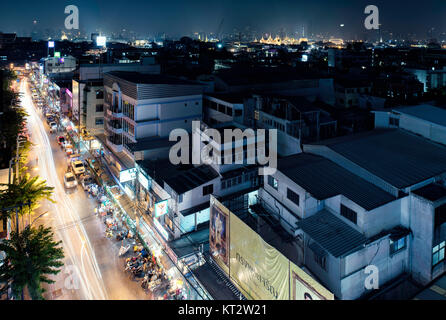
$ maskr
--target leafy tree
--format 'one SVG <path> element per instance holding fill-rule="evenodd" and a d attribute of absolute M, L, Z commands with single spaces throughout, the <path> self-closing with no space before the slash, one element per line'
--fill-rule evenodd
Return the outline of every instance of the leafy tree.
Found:
<path fill-rule="evenodd" d="M 3 265 L 0 268 L 0 282 L 10 283 L 12 294 L 16 299 L 23 298 L 23 292 L 26 287 L 32 299 L 43 299 L 43 294 L 45 290 L 41 287 L 41 283 L 55 283 L 47 275 L 57 275 L 63 265 L 62 259 L 64 258 L 63 249 L 58 246 L 62 243 L 54 241 L 54 235 L 51 229 L 41 225 L 37 228 L 27 226 L 22 232 L 18 233 L 12 232 L 10 240 L 4 240 L 0 245 L 0 251 L 4 251 L 6 255 Z"/>
<path fill-rule="evenodd" d="M 7 167 L 9 159 L 15 155 L 16 145 L 16 139 L 19 133 L 24 129 L 27 115 L 24 109 L 20 105 L 20 95 L 12 90 L 10 87 L 11 82 L 15 80 L 18 77 L 14 73 L 8 70 L 2 70 L 1 74 L 3 78 L 3 98 L 0 102 L 3 106 L 3 113 L 0 117 L 0 167 Z"/>
<path fill-rule="evenodd" d="M 52 198 L 54 187 L 47 186 L 46 181 L 39 178 L 38 176 L 34 177 L 30 177 L 27 173 L 20 181 L 16 181 L 12 184 L 0 184 L 0 186 L 6 186 L 7 188 L 0 192 L 0 208 L 5 208 L 19 206 L 19 217 L 25 214 L 34 212 L 38 207 L 41 200 L 46 199 L 54 203 L 55 202 Z M 9 218 L 13 215 L 13 211 L 1 211 L 2 218 Z"/>

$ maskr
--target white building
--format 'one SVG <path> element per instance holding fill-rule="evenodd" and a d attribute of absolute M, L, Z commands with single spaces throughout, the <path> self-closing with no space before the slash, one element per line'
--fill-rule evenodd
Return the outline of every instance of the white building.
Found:
<path fill-rule="evenodd" d="M 357 213 L 346 210 L 346 215 L 357 216 L 357 230 L 367 238 L 368 244 L 383 238 L 379 236 L 383 231 L 401 227 L 410 231 L 410 235 L 401 244 L 409 249 L 408 260 L 400 263 L 398 273 L 390 263 L 381 266 L 389 269 L 392 275 L 402 272 L 410 274 L 413 280 L 422 285 L 429 283 L 445 271 L 444 244 L 446 240 L 444 213 L 444 190 L 446 175 L 446 148 L 416 135 L 400 130 L 377 130 L 373 131 L 334 139 L 312 145 L 304 145 L 304 151 L 325 157 L 359 177 L 398 199 L 376 209 L 364 211 L 356 205 L 348 207 Z M 345 288 L 349 288 L 343 295 L 344 285 L 334 290 L 343 297 L 359 297 L 361 290 L 355 286 L 357 280 L 345 283 Z M 345 270 L 354 270 L 349 264 L 359 266 L 356 258 L 352 260 L 346 260 Z M 393 277 L 380 277 L 380 286 Z M 392 252 L 388 250 L 387 260 L 395 258 Z M 358 259 L 371 256 L 359 254 Z M 373 193 L 366 197 L 373 198 Z M 323 177 L 316 179 L 324 181 Z M 398 239 L 394 238 L 393 243 Z"/>
<path fill-rule="evenodd" d="M 435 107 L 431 105 L 419 105 L 415 106 L 398 108 L 387 111 L 382 110 L 378 111 L 372 111 L 375 115 L 375 128 L 398 128 L 398 127 L 422 136 L 430 140 L 446 145 L 446 109 Z"/>
<path fill-rule="evenodd" d="M 73 100 L 72 113 L 76 121 L 80 121 L 80 127 L 86 130 L 93 135 L 97 135 L 104 132 L 104 98 L 103 77 L 104 73 L 111 71 L 137 71 L 143 73 L 160 74 L 160 66 L 156 64 L 147 65 L 143 65 L 139 63 L 133 63 L 131 64 L 81 64 L 77 72 L 77 76 L 72 81 Z"/>

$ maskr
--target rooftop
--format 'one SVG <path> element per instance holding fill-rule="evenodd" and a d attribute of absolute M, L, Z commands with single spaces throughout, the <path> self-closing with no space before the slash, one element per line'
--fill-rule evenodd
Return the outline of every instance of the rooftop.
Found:
<path fill-rule="evenodd" d="M 155 149 L 164 148 L 169 148 L 178 142 L 174 141 L 169 141 L 169 138 L 151 137 L 148 138 L 146 138 L 138 139 L 136 143 L 129 144 L 128 146 L 132 152 L 142 151 Z"/>
<path fill-rule="evenodd" d="M 384 130 L 376 130 L 340 137 L 319 142 L 313 145 L 324 145 L 349 160 L 394 186 L 398 188 L 404 188 L 426 180 L 446 172 L 446 148 L 429 140 L 399 129 Z"/>
<path fill-rule="evenodd" d="M 178 194 L 182 194 L 210 181 L 218 177 L 219 175 L 212 167 L 205 165 L 195 167 L 191 165 L 174 165 L 169 162 L 171 161 L 161 160 L 152 161 L 148 160 L 138 161 L 138 165 L 144 168 L 149 175 L 154 178 L 156 182 L 162 186 L 166 183 L 171 188 Z"/>
<path fill-rule="evenodd" d="M 440 185 L 436 184 L 430 184 L 428 185 L 423 187 L 412 192 L 430 201 L 436 201 L 442 198 L 446 197 L 446 188 Z"/>
<path fill-rule="evenodd" d="M 395 197 L 329 160 L 318 156 L 303 153 L 296 155 L 288 156 L 278 161 L 278 170 L 304 189 L 317 199 L 322 200 L 341 194 L 367 210 L 371 210 L 394 200 Z"/>
<path fill-rule="evenodd" d="M 444 109 L 426 104 L 422 104 L 424 105 L 419 105 L 406 107 L 402 108 L 394 109 L 394 111 L 422 119 L 426 121 L 446 127 L 446 109 Z"/>
<path fill-rule="evenodd" d="M 331 213 L 324 209 L 313 215 L 298 222 L 298 226 L 307 234 L 319 245 L 335 257 L 339 257 L 351 252 L 365 244 L 367 240 L 365 236 Z"/>
<path fill-rule="evenodd" d="M 233 104 L 241 104 L 243 103 L 245 98 L 249 98 L 250 96 L 249 94 L 241 93 L 207 93 L 206 95 L 210 97 L 224 101 Z"/>
<path fill-rule="evenodd" d="M 167 76 L 163 75 L 155 74 L 148 74 L 130 71 L 111 71 L 106 73 L 104 73 L 121 79 L 122 79 L 135 84 L 160 84 L 183 85 L 192 85 L 203 86 L 200 83 Z"/>

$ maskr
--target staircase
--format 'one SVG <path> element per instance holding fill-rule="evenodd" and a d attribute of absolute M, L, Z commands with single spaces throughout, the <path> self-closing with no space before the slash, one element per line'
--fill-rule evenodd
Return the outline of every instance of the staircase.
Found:
<path fill-rule="evenodd" d="M 220 280 L 224 282 L 227 287 L 233 292 L 234 296 L 239 298 L 241 300 L 248 300 L 243 295 L 227 277 L 226 275 L 220 268 L 213 260 L 209 255 L 210 254 L 204 254 L 204 259 L 217 275 Z"/>

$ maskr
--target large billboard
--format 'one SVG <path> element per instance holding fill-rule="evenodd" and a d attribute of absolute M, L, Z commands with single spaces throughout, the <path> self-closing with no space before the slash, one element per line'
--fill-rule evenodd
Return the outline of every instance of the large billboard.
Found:
<path fill-rule="evenodd" d="M 334 296 L 332 293 L 322 286 L 315 280 L 309 275 L 296 265 L 290 262 L 290 300 L 333 300 Z"/>
<path fill-rule="evenodd" d="M 224 272 L 229 273 L 229 210 L 225 207 L 213 197 L 211 195 L 210 206 L 210 227 L 209 238 L 210 252 L 216 262 Z"/>
<path fill-rule="evenodd" d="M 289 260 L 278 251 L 267 243 L 256 233 L 234 214 L 230 213 L 230 279 L 234 281 L 245 296 L 250 299 L 257 300 L 289 300 Z"/>
<path fill-rule="evenodd" d="M 335 296 L 321 285 L 309 275 L 273 247 L 264 241 L 261 237 L 239 218 L 217 200 L 211 196 L 210 211 L 210 251 L 216 261 L 228 275 L 231 280 L 248 299 L 257 300 L 333 300 Z M 226 236 L 225 241 L 218 242 L 217 235 Z M 229 263 L 225 263 L 225 256 L 229 254 Z M 217 243 L 224 243 L 218 247 Z M 220 250 L 223 246 L 226 250 Z"/>

